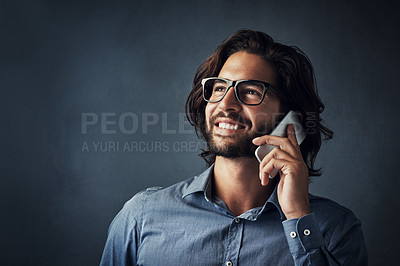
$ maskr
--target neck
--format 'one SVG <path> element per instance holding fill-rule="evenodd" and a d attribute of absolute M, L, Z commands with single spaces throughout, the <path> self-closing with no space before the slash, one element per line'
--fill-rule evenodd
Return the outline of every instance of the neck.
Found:
<path fill-rule="evenodd" d="M 266 187 L 262 186 L 259 177 L 259 164 L 256 158 L 226 158 L 217 156 L 216 159 L 214 169 L 213 190 L 213 194 L 225 202 L 225 203 L 233 215 L 237 216 L 253 208 L 263 206 L 273 191 L 276 182 L 270 182 Z"/>

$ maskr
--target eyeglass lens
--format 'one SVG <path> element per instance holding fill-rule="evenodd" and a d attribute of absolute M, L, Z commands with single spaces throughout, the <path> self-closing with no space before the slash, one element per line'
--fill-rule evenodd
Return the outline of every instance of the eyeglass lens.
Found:
<path fill-rule="evenodd" d="M 264 92 L 264 84 L 260 82 L 256 81 L 243 81 L 236 84 L 236 94 L 240 101 L 246 104 L 258 104 L 262 101 Z M 221 100 L 225 95 L 228 88 L 228 85 L 226 81 L 221 79 L 210 79 L 205 82 L 204 87 L 204 96 L 207 101 L 213 102 L 217 102 Z"/>

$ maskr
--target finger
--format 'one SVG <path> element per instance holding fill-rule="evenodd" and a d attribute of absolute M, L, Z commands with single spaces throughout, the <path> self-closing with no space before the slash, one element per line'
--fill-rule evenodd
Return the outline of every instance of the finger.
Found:
<path fill-rule="evenodd" d="M 268 137 L 272 137 L 274 135 L 262 135 L 264 136 L 257 137 L 252 140 L 253 144 L 257 145 L 261 145 L 266 144 L 268 139 L 271 139 Z M 275 137 L 277 137 L 276 135 Z"/>
<path fill-rule="evenodd" d="M 256 145 L 260 145 L 267 144 L 278 147 L 282 150 L 287 152 L 291 155 L 295 157 L 299 155 L 298 150 L 293 144 L 292 141 L 285 137 L 281 137 L 272 135 L 266 135 L 253 139 L 253 143 Z"/>
<path fill-rule="evenodd" d="M 269 175 L 269 179 L 274 179 L 278 173 L 280 171 L 275 168 L 273 170 Z"/>
<path fill-rule="evenodd" d="M 290 163 L 291 162 L 284 159 L 282 159 L 272 158 L 263 168 L 260 172 L 260 177 L 262 181 L 266 179 L 269 179 L 269 177 L 274 171 L 274 169 L 281 170 L 283 173 L 282 169 L 288 167 L 288 166 Z"/>
<path fill-rule="evenodd" d="M 261 173 L 266 165 L 267 165 L 272 158 L 284 160 L 289 162 L 293 162 L 297 159 L 286 152 L 278 148 L 274 148 L 273 150 L 264 157 L 259 166 L 259 172 Z M 268 179 L 273 179 L 277 174 L 280 169 L 274 168 L 268 175 Z M 265 179 L 263 175 L 260 175 L 261 180 Z"/>
<path fill-rule="evenodd" d="M 269 182 L 270 178 L 269 180 L 269 176 L 268 178 L 267 175 L 261 175 L 260 178 L 262 187 L 263 186 L 267 186 Z"/>
<path fill-rule="evenodd" d="M 279 159 L 283 159 L 288 161 L 292 161 L 296 160 L 296 158 L 286 152 L 281 150 L 280 148 L 276 147 L 262 159 L 261 163 L 260 161 L 259 170 L 261 171 L 266 164 L 273 158 Z"/>
<path fill-rule="evenodd" d="M 277 147 L 275 148 L 263 158 L 259 165 L 259 173 L 261 181 L 261 184 L 264 185 L 268 184 L 269 178 L 269 173 L 268 175 L 264 175 L 263 170 L 266 165 L 270 162 L 270 160 L 276 157 L 278 157 L 278 155 L 275 155 L 281 150 Z"/>
<path fill-rule="evenodd" d="M 293 146 L 297 148 L 299 147 L 295 131 L 295 127 L 294 124 L 289 124 L 287 128 L 287 134 L 288 138 L 291 142 Z"/>

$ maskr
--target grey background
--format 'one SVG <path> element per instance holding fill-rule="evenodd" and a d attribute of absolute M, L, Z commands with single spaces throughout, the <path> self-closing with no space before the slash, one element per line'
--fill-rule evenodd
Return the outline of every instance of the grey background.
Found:
<path fill-rule="evenodd" d="M 398 50 L 399 32 L 398 4 L 386 1 L 349 2 L 345 1 L 182 1 L 175 2 L 133 1 L 2 1 L 0 5 L 1 149 L 0 156 L 0 265 L 97 265 L 100 259 L 109 224 L 124 203 L 137 192 L 149 186 L 166 186 L 200 173 L 205 167 L 195 149 L 185 150 L 175 143 L 197 143 L 196 135 L 179 132 L 179 114 L 184 112 L 184 105 L 196 69 L 224 38 L 243 27 L 264 31 L 285 44 L 299 46 L 309 56 L 315 67 L 320 95 L 326 104 L 326 110 L 323 114 L 326 123 L 335 133 L 334 139 L 323 146 L 316 164 L 323 169 L 323 175 L 312 182 L 311 192 L 330 198 L 352 209 L 362 221 L 371 265 L 393 265 L 397 263 L 398 211 L 398 159 L 399 107 L 398 92 L 400 55 Z M 117 120 L 128 111 L 138 116 L 138 130 L 133 134 L 123 134 Z M 83 113 L 97 113 L 100 121 L 83 134 L 81 120 Z M 116 113 L 106 121 L 116 121 L 116 125 L 106 125 L 116 133 L 105 134 L 101 127 L 100 116 L 106 113 Z M 95 151 L 91 142 L 119 143 L 119 150 Z M 142 113 L 160 117 L 160 122 L 144 131 Z M 145 150 L 122 151 L 125 142 L 146 143 Z M 166 146 L 160 151 L 151 147 L 157 142 Z M 167 115 L 166 129 L 161 124 L 163 112 Z M 128 129 L 135 125 L 128 118 L 124 126 Z M 89 151 L 82 149 L 84 141 L 88 143 Z M 177 131 L 170 134 L 165 129 Z"/>

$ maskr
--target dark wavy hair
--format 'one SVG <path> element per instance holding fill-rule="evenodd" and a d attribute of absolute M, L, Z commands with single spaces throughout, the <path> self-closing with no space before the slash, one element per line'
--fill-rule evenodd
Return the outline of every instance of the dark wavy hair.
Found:
<path fill-rule="evenodd" d="M 186 115 L 190 123 L 195 127 L 197 136 L 205 140 L 206 132 L 205 110 L 207 102 L 203 100 L 201 80 L 207 77 L 219 76 L 218 75 L 222 67 L 228 58 L 235 53 L 242 51 L 260 56 L 272 65 L 276 71 L 277 75 L 277 84 L 274 85 L 287 96 L 287 100 L 283 104 L 284 111 L 293 110 L 300 112 L 302 116 L 302 124 L 307 134 L 306 138 L 300 146 L 303 157 L 307 165 L 310 176 L 317 176 L 321 175 L 320 169 L 314 169 L 314 163 L 321 146 L 322 139 L 327 140 L 333 138 L 333 132 L 322 124 L 322 120 L 320 116 L 324 109 L 324 105 L 319 97 L 317 92 L 315 76 L 312 64 L 306 55 L 297 47 L 284 45 L 275 41 L 268 35 L 262 32 L 245 29 L 238 31 L 228 38 L 216 49 L 214 53 L 203 62 L 199 67 L 194 77 L 192 89 L 187 99 L 185 107 Z M 215 162 L 215 155 L 211 153 L 206 149 L 199 155 L 210 165 Z"/>

